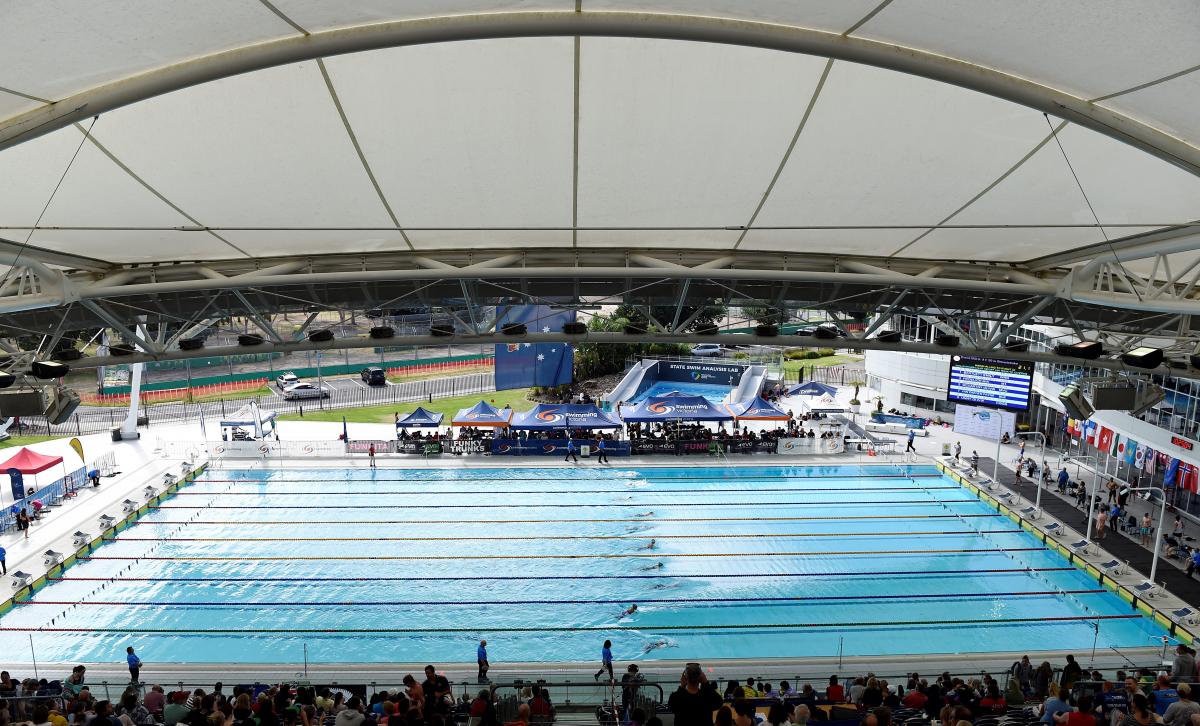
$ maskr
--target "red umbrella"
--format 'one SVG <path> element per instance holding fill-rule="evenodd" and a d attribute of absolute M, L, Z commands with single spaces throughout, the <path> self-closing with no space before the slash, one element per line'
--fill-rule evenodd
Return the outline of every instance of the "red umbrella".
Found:
<path fill-rule="evenodd" d="M 5 472 L 15 469 L 23 474 L 35 475 L 56 465 L 63 464 L 63 457 L 44 455 L 23 447 L 16 454 L 6 461 L 0 464 L 0 471 Z"/>

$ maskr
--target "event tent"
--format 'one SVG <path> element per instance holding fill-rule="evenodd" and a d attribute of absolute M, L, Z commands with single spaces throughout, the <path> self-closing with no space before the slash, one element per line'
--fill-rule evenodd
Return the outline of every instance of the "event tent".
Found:
<path fill-rule="evenodd" d="M 40 454 L 23 446 L 18 452 L 0 465 L 0 470 L 9 474 L 10 478 L 10 485 L 14 502 L 24 497 L 26 484 L 23 480 L 22 475 L 35 475 L 57 465 L 63 464 L 63 457 Z M 20 473 L 14 476 L 11 470 L 15 470 Z M 40 488 L 34 485 L 35 489 Z"/>
<path fill-rule="evenodd" d="M 623 425 L 593 404 L 546 404 L 542 403 L 529 410 L 518 413 L 512 419 L 511 428 L 529 430 L 598 429 L 618 429 Z"/>
<path fill-rule="evenodd" d="M 253 429 L 255 438 L 261 438 L 275 431 L 275 423 L 277 412 L 260 409 L 256 404 L 252 403 L 242 407 L 231 415 L 221 420 L 220 425 L 221 429 L 248 427 Z"/>
<path fill-rule="evenodd" d="M 802 403 L 810 413 L 844 413 L 846 409 L 845 406 L 839 403 L 830 394 L 826 394 L 816 399 L 803 400 Z"/>
<path fill-rule="evenodd" d="M 787 390 L 787 396 L 800 395 L 817 395 L 815 396 L 827 395 L 832 396 L 836 394 L 837 388 L 831 385 L 814 381 L 809 381 L 804 383 L 793 386 Z"/>
<path fill-rule="evenodd" d="M 733 415 L 726 410 L 719 408 L 704 397 L 679 395 L 677 396 L 656 396 L 645 399 L 631 408 L 627 413 L 623 413 L 622 418 L 627 422 L 661 422 L 677 420 L 702 421 L 732 421 Z"/>
<path fill-rule="evenodd" d="M 396 421 L 396 428 L 406 428 L 439 427 L 442 423 L 445 415 L 440 412 L 432 412 L 419 406 L 418 408 L 402 417 Z"/>
<path fill-rule="evenodd" d="M 472 407 L 459 410 L 452 419 L 452 426 L 477 427 L 508 427 L 513 414 L 512 409 L 498 409 L 485 401 L 481 401 Z"/>
<path fill-rule="evenodd" d="M 746 421 L 786 421 L 790 418 L 789 414 L 761 397 L 756 398 L 737 404 L 732 404 L 728 406 L 735 419 Z"/>

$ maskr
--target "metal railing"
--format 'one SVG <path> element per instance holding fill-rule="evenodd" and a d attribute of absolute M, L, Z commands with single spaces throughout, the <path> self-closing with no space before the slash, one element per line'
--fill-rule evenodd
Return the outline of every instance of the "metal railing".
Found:
<path fill-rule="evenodd" d="M 16 526 L 16 513 L 25 509 L 31 515 L 44 516 L 49 513 L 50 508 L 61 504 L 63 500 L 72 496 L 81 488 L 87 484 L 87 472 L 93 469 L 110 474 L 116 467 L 115 453 L 109 451 L 94 460 L 89 464 L 72 471 L 9 505 L 0 510 L 0 533 Z"/>

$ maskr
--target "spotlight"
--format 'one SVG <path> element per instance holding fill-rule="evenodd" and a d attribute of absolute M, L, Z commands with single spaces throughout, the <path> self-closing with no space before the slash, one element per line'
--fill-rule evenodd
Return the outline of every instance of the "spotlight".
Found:
<path fill-rule="evenodd" d="M 1070 417 L 1080 420 L 1088 419 L 1095 413 L 1095 409 L 1085 397 L 1082 391 L 1077 383 L 1073 383 L 1061 391 L 1059 395 L 1059 400 Z"/>
<path fill-rule="evenodd" d="M 822 326 L 817 326 L 812 332 L 813 337 L 826 340 L 830 340 L 838 338 L 838 333 L 836 329 L 834 329 Z"/>
<path fill-rule="evenodd" d="M 47 380 L 60 379 L 66 376 L 70 370 L 70 367 L 64 363 L 52 361 L 34 361 L 31 365 L 31 374 L 36 378 L 43 380 Z"/>
<path fill-rule="evenodd" d="M 517 323 L 507 323 L 502 326 L 501 331 L 503 335 L 514 336 L 525 335 L 527 332 L 527 327 L 525 324 Z"/>
<path fill-rule="evenodd" d="M 7 372 L 0 372 L 0 389 L 10 388 L 16 381 L 16 376 Z"/>
<path fill-rule="evenodd" d="M 372 339 L 389 339 L 395 337 L 395 330 L 388 326 L 378 326 L 370 328 L 369 337 Z"/>
<path fill-rule="evenodd" d="M 1012 340 L 1005 343 L 1003 347 L 1006 351 L 1023 353 L 1028 351 L 1029 345 L 1028 341 L 1020 340 Z"/>
<path fill-rule="evenodd" d="M 767 324 L 763 325 L 757 325 L 755 328 L 756 335 L 760 337 L 775 337 L 779 335 L 779 330 L 778 326 L 771 324 Z"/>
<path fill-rule="evenodd" d="M 582 335 L 587 333 L 587 325 L 580 322 L 568 322 L 563 324 L 562 329 L 562 333 L 570 335 Z"/>
<path fill-rule="evenodd" d="M 328 329 L 323 329 L 310 332 L 307 336 L 310 342 L 328 342 L 334 340 L 334 335 L 332 331 Z"/>
<path fill-rule="evenodd" d="M 119 343 L 109 346 L 108 350 L 110 355 L 118 357 L 133 355 L 136 351 L 133 346 L 123 343 Z"/>
<path fill-rule="evenodd" d="M 265 338 L 261 335 L 250 333 L 246 333 L 238 335 L 238 345 L 245 347 L 251 347 L 261 345 L 265 343 Z"/>
<path fill-rule="evenodd" d="M 76 361 L 82 359 L 83 355 L 82 351 L 80 351 L 72 347 L 63 347 L 65 348 L 60 348 L 52 353 L 51 358 L 57 361 Z"/>
<path fill-rule="evenodd" d="M 187 351 L 198 350 L 203 348 L 205 344 L 204 338 L 199 337 L 193 337 L 182 339 L 178 343 L 180 350 Z"/>
<path fill-rule="evenodd" d="M 718 333 L 718 328 L 715 324 L 707 323 L 697 327 L 694 332 L 698 335 L 702 335 L 706 336 L 715 335 Z"/>
<path fill-rule="evenodd" d="M 1100 342 L 1094 341 L 1083 341 L 1073 344 L 1062 344 L 1055 346 L 1055 353 L 1061 356 L 1089 360 L 1094 360 L 1100 357 L 1103 353 L 1103 348 Z"/>
<path fill-rule="evenodd" d="M 430 328 L 430 335 L 436 337 L 449 337 L 455 333 L 451 325 L 439 324 L 441 325 L 432 325 Z"/>
<path fill-rule="evenodd" d="M 890 344 L 901 343 L 903 336 L 899 331 L 890 330 L 879 333 L 873 339 L 881 343 Z"/>
<path fill-rule="evenodd" d="M 1121 360 L 1127 365 L 1139 368 L 1148 369 L 1154 369 L 1162 365 L 1164 358 L 1164 352 L 1160 349 L 1142 346 L 1121 355 Z"/>
<path fill-rule="evenodd" d="M 1159 386 L 1149 382 L 1143 382 L 1139 388 L 1135 398 L 1134 404 L 1130 411 L 1130 415 L 1137 416 L 1145 412 L 1165 399 L 1165 391 Z"/>
<path fill-rule="evenodd" d="M 934 341 L 936 345 L 944 347 L 958 347 L 960 339 L 959 336 L 951 334 L 943 334 L 935 337 Z"/>

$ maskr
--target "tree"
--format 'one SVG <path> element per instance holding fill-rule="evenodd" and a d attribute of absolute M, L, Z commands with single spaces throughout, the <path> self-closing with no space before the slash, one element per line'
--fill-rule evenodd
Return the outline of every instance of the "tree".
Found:
<path fill-rule="evenodd" d="M 718 324 L 727 317 L 727 306 L 721 300 L 714 300 L 702 305 L 685 305 L 681 307 L 676 305 L 656 305 L 648 307 L 655 321 L 669 329 L 677 320 L 682 326 L 680 332 L 694 331 Z M 646 307 L 623 304 L 615 308 L 614 317 L 622 318 L 629 322 L 646 326 L 651 325 L 646 313 Z"/>
<path fill-rule="evenodd" d="M 689 353 L 689 347 L 683 344 L 639 343 L 602 343 L 582 342 L 576 345 L 574 360 L 574 375 L 577 382 L 624 370 L 627 358 L 652 357 L 656 355 L 680 355 Z M 597 315 L 592 317 L 588 324 L 589 331 L 604 332 L 621 332 L 632 322 L 641 322 L 645 319 L 633 321 L 619 314 L 621 309 L 629 306 L 622 306 L 612 315 Z"/>

